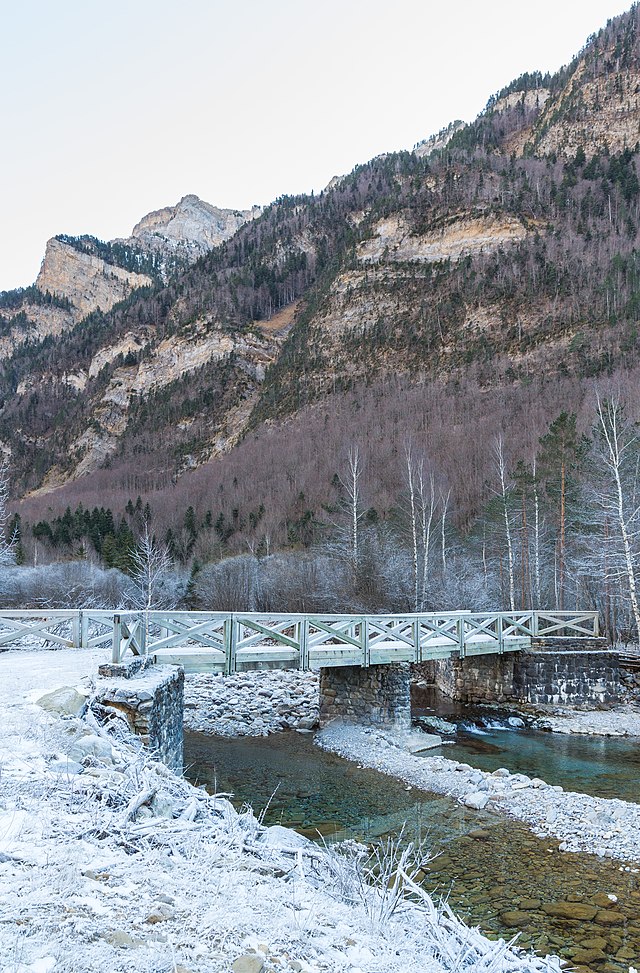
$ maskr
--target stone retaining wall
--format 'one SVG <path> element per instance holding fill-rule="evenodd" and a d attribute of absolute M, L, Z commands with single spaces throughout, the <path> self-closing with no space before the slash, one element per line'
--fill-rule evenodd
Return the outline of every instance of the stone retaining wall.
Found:
<path fill-rule="evenodd" d="M 320 720 L 321 726 L 336 717 L 370 725 L 391 724 L 409 727 L 411 718 L 410 693 L 410 668 L 408 664 L 376 665 L 365 669 L 358 666 L 320 668 Z"/>
<path fill-rule="evenodd" d="M 432 680 L 443 694 L 460 702 L 474 704 L 510 702 L 545 704 L 609 703 L 617 701 L 621 693 L 618 654 L 598 647 L 578 650 L 545 643 L 538 644 L 530 650 L 500 655 L 473 656 L 462 659 L 454 658 L 413 666 L 414 676 Z"/>
<path fill-rule="evenodd" d="M 100 678 L 96 690 L 97 701 L 103 705 L 117 709 L 124 714 L 133 732 L 141 738 L 146 746 L 166 764 L 178 773 L 183 773 L 183 726 L 184 670 L 176 666 L 116 666 L 106 665 L 100 667 Z"/>

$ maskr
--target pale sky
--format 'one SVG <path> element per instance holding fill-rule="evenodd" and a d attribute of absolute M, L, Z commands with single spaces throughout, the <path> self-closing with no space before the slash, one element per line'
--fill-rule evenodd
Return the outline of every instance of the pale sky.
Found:
<path fill-rule="evenodd" d="M 279 195 L 321 190 L 331 178 L 382 152 L 411 147 L 455 118 L 474 119 L 490 95 L 526 70 L 554 70 L 570 60 L 592 33 L 630 6 L 632 0 L 539 0 L 534 4 L 492 0 L 223 0 L 0 0 L 0 29 L 3 37 L 0 75 L 0 290 L 27 285 L 35 279 L 48 237 L 58 233 L 89 233 L 104 239 L 128 235 L 141 216 L 192 192 L 215 205 L 241 208 L 268 203 Z"/>

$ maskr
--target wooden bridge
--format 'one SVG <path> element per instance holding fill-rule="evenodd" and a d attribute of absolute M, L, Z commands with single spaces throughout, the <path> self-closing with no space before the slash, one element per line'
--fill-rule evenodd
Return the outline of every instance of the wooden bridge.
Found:
<path fill-rule="evenodd" d="M 249 668 L 272 667 L 308 669 L 342 666 L 366 666 L 510 652 L 528 648 L 535 639 L 593 639 L 599 636 L 597 611 L 570 612 L 536 611 L 478 613 L 469 611 L 434 613 L 369 615 L 159 611 L 141 612 L 117 612 L 100 610 L 0 611 L 0 648 L 27 641 L 57 646 L 90 647 L 111 646 L 112 662 L 119 663 L 129 654 L 152 657 L 159 663 L 179 664 L 191 672 L 217 671 L 227 674 Z"/>

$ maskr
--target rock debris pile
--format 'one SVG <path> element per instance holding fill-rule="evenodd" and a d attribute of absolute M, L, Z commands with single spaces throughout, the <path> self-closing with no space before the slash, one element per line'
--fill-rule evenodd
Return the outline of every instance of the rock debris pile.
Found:
<path fill-rule="evenodd" d="M 319 685 L 317 673 L 292 670 L 247 671 L 226 677 L 218 674 L 195 674 L 187 676 L 185 682 L 184 725 L 187 730 L 221 736 L 265 736 L 278 731 L 290 729 L 309 732 L 319 723 Z"/>

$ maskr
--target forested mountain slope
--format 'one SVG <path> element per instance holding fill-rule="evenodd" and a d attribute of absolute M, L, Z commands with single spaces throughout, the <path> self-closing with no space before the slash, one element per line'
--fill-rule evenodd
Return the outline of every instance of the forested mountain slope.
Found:
<path fill-rule="evenodd" d="M 635 395 L 638 373 L 640 290 L 640 15 L 636 6 L 594 36 L 571 64 L 554 75 L 525 74 L 491 99 L 480 118 L 410 152 L 389 154 L 358 167 L 318 196 L 283 197 L 168 283 L 150 273 L 146 290 L 126 296 L 108 311 L 94 311 L 63 331 L 18 345 L 3 363 L 0 439 L 11 453 L 13 484 L 31 521 L 63 511 L 66 505 L 108 503 L 118 512 L 140 493 L 163 528 L 181 531 L 186 509 L 220 527 L 215 536 L 218 551 L 310 542 L 332 518 L 347 450 L 357 442 L 366 468 L 366 493 L 371 519 L 391 517 L 403 487 L 403 448 L 409 440 L 425 452 L 444 489 L 451 489 L 450 510 L 458 526 L 468 530 L 492 491 L 491 439 L 502 431 L 511 457 L 530 462 L 538 443 L 560 412 L 577 413 L 579 429 L 590 425 L 594 383 L 619 383 Z"/>

